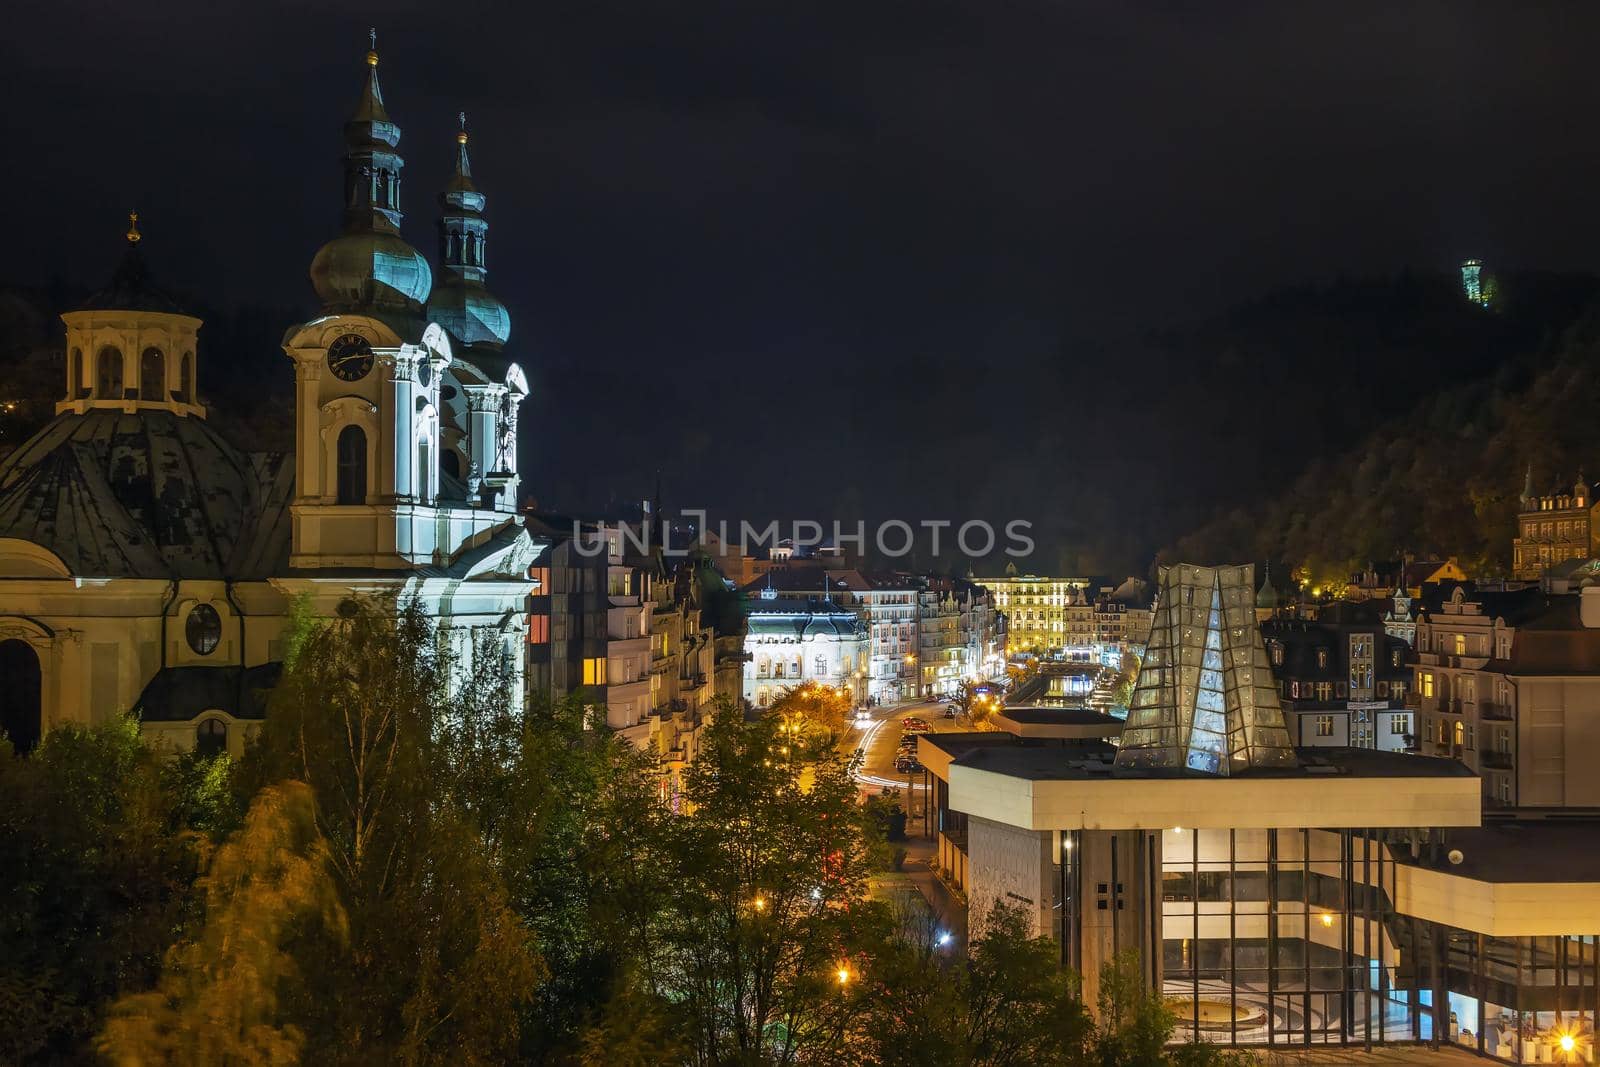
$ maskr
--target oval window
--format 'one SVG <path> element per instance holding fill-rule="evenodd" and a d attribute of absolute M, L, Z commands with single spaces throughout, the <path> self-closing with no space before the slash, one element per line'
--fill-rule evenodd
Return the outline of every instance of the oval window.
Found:
<path fill-rule="evenodd" d="M 192 609 L 187 618 L 185 630 L 188 644 L 195 653 L 202 656 L 211 654 L 219 644 L 222 628 L 220 616 L 214 608 L 208 604 L 201 604 Z"/>

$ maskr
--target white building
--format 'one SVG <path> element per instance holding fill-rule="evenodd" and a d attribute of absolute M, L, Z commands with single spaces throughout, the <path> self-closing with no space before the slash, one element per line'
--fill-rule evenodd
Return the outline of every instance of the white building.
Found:
<path fill-rule="evenodd" d="M 775 591 L 765 590 L 752 603 L 749 612 L 743 697 L 758 709 L 768 707 L 789 688 L 809 682 L 845 689 L 857 705 L 866 702 L 869 661 L 868 629 L 856 611 L 827 601 L 778 597 Z"/>
<path fill-rule="evenodd" d="M 528 390 L 525 374 L 504 352 L 510 325 L 504 307 L 484 289 L 484 199 L 472 184 L 464 132 L 457 136 L 455 174 L 441 199 L 441 280 L 400 233 L 398 127 L 385 112 L 372 52 L 360 101 L 345 129 L 344 232 L 317 252 L 310 271 L 323 311 L 288 330 L 282 346 L 295 367 L 296 420 L 292 455 L 245 453 L 232 446 L 198 399 L 202 323 L 150 282 L 135 224 L 112 284 L 63 318 L 67 333 L 64 395 L 54 420 L 0 463 L 0 725 L 22 749 L 59 723 L 97 723 L 131 710 L 173 746 L 239 750 L 277 674 L 288 605 L 302 597 L 316 615 L 331 617 L 354 595 L 395 603 L 415 598 L 463 654 L 489 643 L 518 664 L 525 643 L 529 569 L 546 548 L 517 518 L 517 408 Z"/>

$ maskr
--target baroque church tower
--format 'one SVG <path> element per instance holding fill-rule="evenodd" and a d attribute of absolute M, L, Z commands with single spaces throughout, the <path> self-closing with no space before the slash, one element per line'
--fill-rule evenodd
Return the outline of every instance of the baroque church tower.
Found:
<path fill-rule="evenodd" d="M 310 272 L 323 314 L 288 331 L 283 344 L 296 370 L 296 478 L 291 566 L 305 569 L 350 568 L 402 569 L 446 563 L 505 523 L 516 510 L 516 408 L 527 392 L 525 375 L 501 352 L 509 333 L 509 315 L 485 289 L 483 196 L 473 188 L 462 131 L 455 177 L 444 196 L 443 259 L 448 281 L 436 290 L 427 260 L 402 237 L 400 129 L 385 109 L 375 49 L 367 54 L 367 75 L 355 112 L 344 127 L 344 231 L 317 251 Z"/>

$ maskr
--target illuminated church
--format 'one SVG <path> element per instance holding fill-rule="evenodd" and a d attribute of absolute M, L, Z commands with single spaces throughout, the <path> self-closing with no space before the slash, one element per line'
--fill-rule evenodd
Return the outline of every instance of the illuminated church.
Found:
<path fill-rule="evenodd" d="M 402 235 L 400 129 L 384 108 L 373 50 L 358 106 L 345 127 L 343 231 L 317 251 L 309 270 L 322 312 L 288 329 L 282 343 L 296 379 L 294 445 L 289 455 L 241 452 L 209 421 L 195 384 L 204 371 L 200 321 L 154 284 L 145 265 L 135 216 L 123 258 L 108 286 L 62 318 L 66 327 L 65 391 L 51 423 L 0 462 L 0 728 L 24 751 L 59 723 L 99 723 L 131 709 L 147 731 L 180 748 L 239 751 L 280 668 L 290 603 L 303 599 L 315 616 L 331 617 L 353 596 L 419 601 L 460 653 L 498 646 L 520 670 L 532 565 L 548 547 L 518 519 L 518 407 L 528 392 L 527 376 L 508 353 L 510 315 L 486 287 L 484 196 L 473 183 L 464 128 L 457 136 L 455 173 L 439 199 L 440 277 Z"/>

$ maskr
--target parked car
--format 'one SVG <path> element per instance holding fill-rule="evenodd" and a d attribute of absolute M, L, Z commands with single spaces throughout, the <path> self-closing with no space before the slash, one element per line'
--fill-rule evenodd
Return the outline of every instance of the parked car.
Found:
<path fill-rule="evenodd" d="M 894 765 L 895 770 L 900 773 L 915 773 L 923 769 L 914 756 L 906 755 L 902 754 L 896 758 Z"/>
<path fill-rule="evenodd" d="M 906 717 L 901 720 L 901 724 L 904 731 L 908 733 L 927 733 L 932 732 L 932 727 L 927 721 L 917 717 Z"/>

